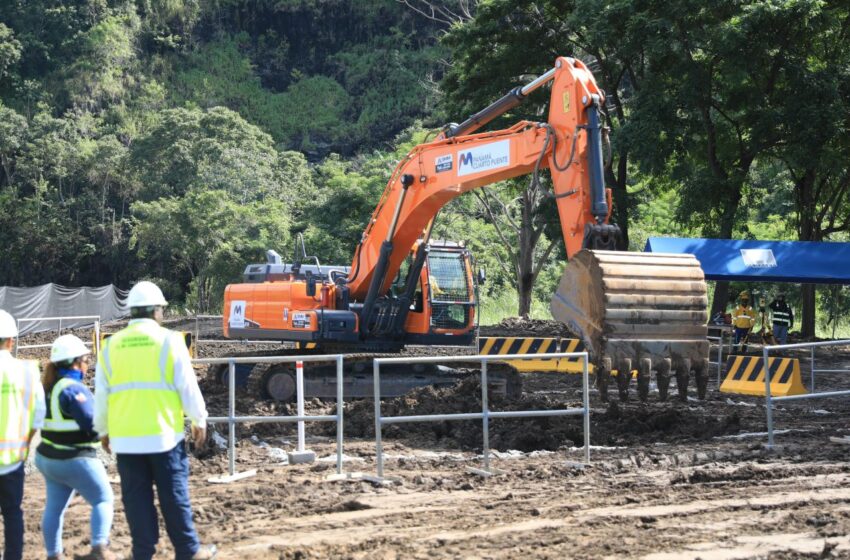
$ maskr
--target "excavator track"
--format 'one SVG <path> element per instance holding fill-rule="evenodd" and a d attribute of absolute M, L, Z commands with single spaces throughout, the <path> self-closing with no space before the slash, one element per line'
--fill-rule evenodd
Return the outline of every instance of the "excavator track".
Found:
<path fill-rule="evenodd" d="M 381 398 L 391 398 L 403 395 L 418 387 L 426 386 L 443 387 L 453 385 L 470 376 L 480 376 L 480 363 L 473 362 L 451 362 L 451 367 L 434 364 L 387 364 L 381 367 Z M 294 402 L 296 396 L 295 363 L 270 364 L 258 362 L 254 364 L 241 364 L 242 371 L 248 375 L 246 391 L 259 398 L 284 402 Z M 398 354 L 382 354 L 361 353 L 344 355 L 344 398 L 374 398 L 373 359 L 383 357 L 398 357 Z M 305 398 L 336 399 L 336 364 L 331 362 L 305 363 L 304 386 Z M 488 364 L 490 394 L 513 400 L 521 397 L 522 389 L 521 377 L 515 368 L 505 363 L 496 362 Z M 286 356 L 321 354 L 320 350 L 282 349 L 237 354 L 233 357 Z M 226 385 L 228 367 L 225 363 L 210 366 L 208 375 Z"/>
<path fill-rule="evenodd" d="M 552 317 L 562 322 L 582 339 L 596 368 L 597 384 L 602 399 L 607 401 L 607 391 L 612 371 L 617 371 L 617 384 L 621 400 L 627 400 L 633 371 L 637 371 L 637 384 L 639 399 L 648 399 L 651 376 L 654 371 L 660 399 L 666 401 L 671 378 L 676 377 L 679 398 L 686 401 L 689 378 L 693 372 L 699 399 L 705 398 L 708 378 L 707 291 L 703 270 L 693 255 L 581 250 L 570 260 L 551 303 Z"/>

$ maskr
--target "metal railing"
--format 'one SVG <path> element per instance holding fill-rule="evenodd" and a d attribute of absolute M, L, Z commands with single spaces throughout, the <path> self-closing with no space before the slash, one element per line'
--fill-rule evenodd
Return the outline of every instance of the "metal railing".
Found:
<path fill-rule="evenodd" d="M 768 440 L 767 448 L 772 448 L 774 444 L 773 416 L 772 403 L 778 401 L 789 401 L 846 396 L 850 396 L 850 390 L 834 391 L 815 393 L 814 349 L 818 347 L 831 346 L 850 346 L 850 340 L 839 340 L 837 341 L 829 341 L 768 346 L 763 347 L 763 372 L 765 380 L 765 399 Z M 812 371 L 810 377 L 810 392 L 806 394 L 775 397 L 771 395 L 770 383 L 771 379 L 768 362 L 769 352 L 777 350 L 802 349 L 811 348 Z M 821 372 L 842 373 L 850 372 L 850 370 L 816 370 Z"/>
<path fill-rule="evenodd" d="M 382 427 L 387 424 L 442 421 L 449 420 L 481 420 L 483 424 L 483 458 L 484 472 L 490 475 L 489 419 L 508 418 L 523 418 L 578 415 L 583 415 L 584 443 L 584 458 L 587 463 L 590 459 L 589 387 L 588 380 L 588 352 L 573 353 L 555 353 L 532 355 L 493 355 L 398 358 L 378 358 L 374 360 L 374 381 L 376 458 L 377 477 L 383 479 L 384 463 L 382 444 Z M 382 364 L 445 363 L 453 362 L 477 361 L 481 363 L 481 390 L 482 412 L 446 414 L 383 417 L 381 413 L 380 368 Z M 488 381 L 487 364 L 492 361 L 528 359 L 551 359 L 581 357 L 583 361 L 582 391 L 583 403 L 582 408 L 576 408 L 524 411 L 490 411 L 488 403 Z"/>
<path fill-rule="evenodd" d="M 303 434 L 303 422 L 336 422 L 337 431 L 336 438 L 336 467 L 338 475 L 342 473 L 343 446 L 343 355 L 332 355 L 260 357 L 216 358 L 195 359 L 191 362 L 196 365 L 228 364 L 228 389 L 229 393 L 228 417 L 208 417 L 207 422 L 211 424 L 228 424 L 228 469 L 230 477 L 236 474 L 235 427 L 237 423 L 299 423 L 299 434 Z M 278 364 L 296 362 L 336 362 L 336 415 L 307 415 L 300 413 L 295 416 L 237 416 L 235 409 L 236 378 L 235 369 L 236 364 L 253 364 L 257 363 Z M 303 411 L 304 401 L 303 383 L 297 383 L 297 411 Z M 304 447 L 301 441 L 298 448 Z"/>
<path fill-rule="evenodd" d="M 86 315 L 82 316 L 72 316 L 40 317 L 20 318 L 16 319 L 18 329 L 20 332 L 22 323 L 43 322 L 52 322 L 54 321 L 58 323 L 57 332 L 57 336 L 62 334 L 63 328 L 63 321 L 80 321 L 91 320 L 95 331 L 95 337 L 93 342 L 84 341 L 87 347 L 91 347 L 95 349 L 95 353 L 99 353 L 100 339 L 99 333 L 101 324 L 99 315 Z M 14 352 L 16 358 L 19 350 L 48 348 L 52 347 L 52 343 L 42 344 L 19 345 L 17 337 Z M 84 328 L 88 326 L 88 323 L 80 325 L 76 325 L 69 328 Z"/>
<path fill-rule="evenodd" d="M 707 336 L 707 340 L 711 341 L 710 348 L 715 347 L 718 349 L 717 362 L 713 362 L 709 361 L 710 365 L 713 365 L 717 367 L 717 384 L 719 388 L 722 382 L 723 366 L 723 353 L 726 336 L 728 333 L 729 337 L 729 350 L 728 355 L 731 355 L 732 351 L 732 331 L 728 329 L 720 329 L 720 337 L 711 336 Z"/>

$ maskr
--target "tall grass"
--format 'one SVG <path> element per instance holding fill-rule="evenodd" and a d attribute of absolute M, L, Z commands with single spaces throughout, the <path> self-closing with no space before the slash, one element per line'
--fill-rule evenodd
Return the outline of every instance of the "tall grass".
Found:
<path fill-rule="evenodd" d="M 508 317 L 516 317 L 518 309 L 518 295 L 516 290 L 512 289 L 505 289 L 497 295 L 482 295 L 480 307 L 480 325 L 491 325 L 496 324 Z M 549 306 L 548 302 L 533 299 L 530 318 L 535 319 L 551 320 L 552 316 L 549 310 Z"/>

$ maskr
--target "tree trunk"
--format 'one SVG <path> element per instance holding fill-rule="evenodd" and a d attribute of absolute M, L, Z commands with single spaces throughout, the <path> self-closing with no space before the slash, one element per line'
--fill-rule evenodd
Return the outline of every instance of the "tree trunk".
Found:
<path fill-rule="evenodd" d="M 715 286 L 714 295 L 711 307 L 710 317 L 712 317 L 719 312 L 724 312 L 725 314 L 729 301 L 729 281 L 717 281 Z"/>
<path fill-rule="evenodd" d="M 810 338 L 815 336 L 816 302 L 816 288 L 814 284 L 803 284 L 801 293 L 802 295 L 802 311 L 800 319 L 801 332 L 801 336 L 805 338 Z"/>
<path fill-rule="evenodd" d="M 533 282 L 530 281 L 530 276 L 531 275 L 520 277 L 518 284 L 518 315 L 523 318 L 527 319 L 529 317 L 531 309 L 533 288 Z"/>
<path fill-rule="evenodd" d="M 530 314 L 532 301 L 532 293 L 534 282 L 534 253 L 539 236 L 535 232 L 533 220 L 533 202 L 531 194 L 528 190 L 523 193 L 522 202 L 522 210 L 519 235 L 519 248 L 516 265 L 518 301 L 518 316 L 528 318 Z"/>
<path fill-rule="evenodd" d="M 816 173 L 813 167 L 805 171 L 795 182 L 795 191 L 797 202 L 799 224 L 798 229 L 798 240 L 803 241 L 820 241 L 819 228 L 815 218 L 816 204 L 815 189 Z M 802 284 L 802 307 L 800 317 L 801 335 L 806 338 L 815 336 L 816 301 L 815 294 L 815 286 L 811 284 Z"/>

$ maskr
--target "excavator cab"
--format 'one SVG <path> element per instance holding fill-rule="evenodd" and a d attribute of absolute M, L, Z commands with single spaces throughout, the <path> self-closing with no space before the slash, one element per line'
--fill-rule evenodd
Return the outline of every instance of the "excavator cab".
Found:
<path fill-rule="evenodd" d="M 477 288 L 473 272 L 473 260 L 469 251 L 462 243 L 432 240 L 428 244 L 427 256 L 418 277 L 418 284 L 405 323 L 406 337 L 409 343 L 433 344 L 437 343 L 448 344 L 446 337 L 468 338 L 473 335 L 477 324 Z M 402 264 L 390 289 L 391 297 L 403 296 L 421 239 Z"/>
<path fill-rule="evenodd" d="M 245 270 L 243 283 L 230 285 L 226 288 L 223 323 L 226 337 L 238 339 L 267 339 L 310 344 L 328 350 L 360 345 L 383 350 L 395 350 L 406 344 L 469 344 L 474 338 L 477 325 L 477 293 L 470 251 L 461 243 L 446 241 L 431 241 L 424 246 L 424 260 L 418 265 L 417 254 L 424 241 L 418 240 L 397 273 L 387 293 L 376 300 L 372 324 L 364 336 L 361 319 L 363 304 L 349 299 L 345 283 L 339 280 L 350 273 L 349 267 L 321 265 L 315 257 L 310 257 L 316 264 L 286 263 L 273 251 L 268 252 L 268 263 L 250 264 Z"/>

